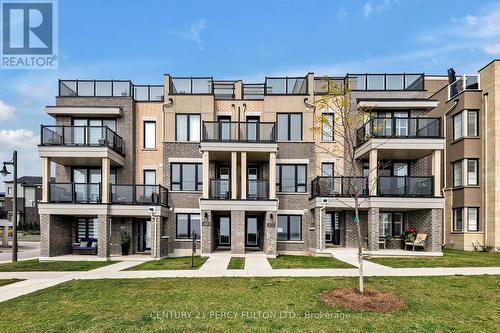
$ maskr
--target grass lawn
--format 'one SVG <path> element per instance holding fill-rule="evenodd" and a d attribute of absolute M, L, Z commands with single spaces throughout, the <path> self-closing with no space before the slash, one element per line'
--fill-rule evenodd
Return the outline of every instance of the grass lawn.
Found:
<path fill-rule="evenodd" d="M 338 287 L 356 287 L 357 278 L 221 278 L 143 279 L 75 280 L 11 300 L 0 303 L 0 311 L 9 315 L 0 317 L 0 326 L 4 332 L 138 332 L 211 331 L 267 332 L 275 331 L 292 332 L 296 331 L 319 332 L 472 332 L 496 332 L 499 326 L 498 305 L 500 301 L 500 276 L 454 276 L 448 277 L 372 277 L 365 279 L 367 288 L 396 293 L 406 302 L 404 309 L 389 314 L 357 313 L 339 308 L 332 308 L 323 304 L 318 297 L 321 292 Z M 312 319 L 309 314 L 324 317 Z M 324 318 L 328 315 L 335 318 Z"/>
<path fill-rule="evenodd" d="M 232 257 L 230 260 L 230 261 L 227 268 L 230 269 L 244 269 L 245 265 L 245 258 L 237 257 Z"/>
<path fill-rule="evenodd" d="M 298 269 L 305 268 L 303 269 L 314 268 L 356 268 L 351 265 L 331 257 L 307 256 L 281 255 L 276 258 L 272 258 L 268 259 L 273 269 Z"/>
<path fill-rule="evenodd" d="M 41 262 L 37 259 L 33 260 L 27 260 L 19 261 L 15 263 L 0 264 L 0 272 L 15 272 L 38 271 L 87 271 L 95 269 L 106 266 L 112 264 L 117 263 L 117 261 L 57 261 Z"/>
<path fill-rule="evenodd" d="M 395 268 L 410 267 L 479 267 L 500 266 L 500 254 L 480 252 L 475 252 L 447 249 L 443 249 L 443 257 L 378 257 L 366 258 L 375 263 Z"/>
<path fill-rule="evenodd" d="M 208 257 L 194 256 L 194 267 L 192 267 L 192 256 L 187 257 L 183 257 L 167 258 L 159 260 L 152 260 L 127 269 L 125 270 L 185 270 L 192 269 L 196 270 L 200 268 L 204 264 Z"/>
<path fill-rule="evenodd" d="M 0 287 L 3 286 L 13 283 L 19 282 L 23 280 L 20 279 L 0 279 Z"/>

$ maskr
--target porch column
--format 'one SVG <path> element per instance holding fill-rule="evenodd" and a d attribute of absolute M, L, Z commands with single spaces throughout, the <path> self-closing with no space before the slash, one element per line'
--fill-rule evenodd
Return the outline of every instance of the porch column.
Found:
<path fill-rule="evenodd" d="M 368 180 L 369 192 L 370 196 L 376 196 L 377 194 L 377 164 L 378 152 L 376 149 L 372 149 L 369 153 L 369 171 Z"/>
<path fill-rule="evenodd" d="M 201 212 L 201 224 L 202 222 L 201 231 L 201 254 L 205 254 L 213 252 L 214 246 L 214 242 L 212 234 L 213 230 L 213 225 L 214 221 L 212 219 L 212 212 L 205 210 Z"/>
<path fill-rule="evenodd" d="M 109 199 L 110 195 L 109 193 L 110 187 L 110 159 L 108 158 L 103 158 L 102 161 L 101 183 L 101 191 L 102 203 L 106 203 L 105 204 L 109 203 Z"/>
<path fill-rule="evenodd" d="M 51 177 L 51 159 L 47 157 L 43 157 L 42 160 L 42 202 L 48 202 L 49 200 L 49 185 Z"/>
<path fill-rule="evenodd" d="M 430 209 L 431 221 L 431 232 L 430 239 L 431 247 L 431 251 L 436 252 L 442 252 L 442 232 L 443 222 L 442 224 L 443 216 L 443 209 Z"/>
<path fill-rule="evenodd" d="M 434 178 L 434 183 L 433 181 L 434 186 L 433 191 L 434 196 L 441 196 L 441 150 L 434 150 L 432 154 L 432 174 Z"/>
<path fill-rule="evenodd" d="M 111 223 L 109 215 L 98 215 L 98 258 L 104 258 L 109 259 L 111 251 Z"/>
<path fill-rule="evenodd" d="M 277 251 L 277 239 L 276 222 L 277 216 L 276 211 L 268 211 L 265 215 L 265 219 L 263 227 L 264 227 L 264 253 L 268 255 L 276 255 Z"/>
<path fill-rule="evenodd" d="M 241 152 L 241 185 L 240 189 L 241 193 L 240 196 L 242 200 L 246 200 L 247 196 L 247 153 L 245 152 Z"/>
<path fill-rule="evenodd" d="M 209 189 L 210 183 L 209 185 L 210 180 L 209 175 L 209 152 L 205 150 L 202 154 L 202 160 L 203 180 L 203 198 L 208 200 L 209 196 Z"/>
<path fill-rule="evenodd" d="M 231 199 L 237 199 L 238 192 L 237 185 L 237 152 L 231 152 Z"/>
<path fill-rule="evenodd" d="M 2 247 L 7 247 L 9 246 L 8 241 L 8 225 L 6 225 L 1 227 L 2 229 Z"/>
<path fill-rule="evenodd" d="M 379 208 L 370 208 L 368 211 L 368 245 L 367 247 L 369 251 L 375 251 L 379 249 Z M 361 221 L 357 221 L 358 224 Z"/>
<path fill-rule="evenodd" d="M 276 153 L 272 152 L 270 153 L 269 162 L 269 199 L 271 200 L 276 199 Z"/>

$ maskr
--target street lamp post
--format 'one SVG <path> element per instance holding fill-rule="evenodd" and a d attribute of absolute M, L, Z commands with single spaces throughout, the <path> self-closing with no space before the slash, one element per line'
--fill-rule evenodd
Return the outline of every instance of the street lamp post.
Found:
<path fill-rule="evenodd" d="M 17 194 L 17 151 L 14 151 L 12 160 L 7 162 L 3 162 L 3 167 L 0 173 L 4 177 L 10 174 L 5 165 L 12 165 L 13 167 L 13 216 L 12 220 L 13 228 L 12 255 L 12 262 L 17 262 L 18 243 L 17 242 L 17 199 L 18 201 Z"/>

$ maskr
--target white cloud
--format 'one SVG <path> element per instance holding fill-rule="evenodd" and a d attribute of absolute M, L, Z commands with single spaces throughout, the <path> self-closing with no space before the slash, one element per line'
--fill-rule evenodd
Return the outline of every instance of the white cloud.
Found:
<path fill-rule="evenodd" d="M 362 8 L 363 12 L 363 16 L 366 18 L 368 18 L 370 15 L 373 9 L 372 10 L 372 5 L 370 1 L 366 3 L 365 3 L 363 7 Z"/>
<path fill-rule="evenodd" d="M 0 101 L 0 120 L 5 120 L 14 119 L 15 117 L 15 108 L 5 103 L 1 100 Z"/>
<path fill-rule="evenodd" d="M 182 34 L 183 38 L 189 39 L 197 43 L 197 44 L 201 44 L 202 41 L 201 36 L 202 31 L 206 29 L 206 20 L 204 19 L 200 19 L 190 25 L 187 31 Z"/>
<path fill-rule="evenodd" d="M 362 8 L 363 16 L 364 16 L 366 20 L 372 13 L 385 11 L 385 10 L 389 9 L 392 5 L 399 3 L 399 0 L 381 0 L 377 1 L 373 0 L 374 1 L 369 1 L 364 4 Z"/>
<path fill-rule="evenodd" d="M 496 55 L 500 54 L 500 43 L 495 43 L 493 44 L 489 44 L 484 47 L 484 52 L 488 53 L 486 54 Z"/>

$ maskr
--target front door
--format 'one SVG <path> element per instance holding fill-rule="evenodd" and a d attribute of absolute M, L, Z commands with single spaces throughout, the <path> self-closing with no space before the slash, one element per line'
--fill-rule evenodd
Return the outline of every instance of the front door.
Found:
<path fill-rule="evenodd" d="M 217 241 L 219 246 L 230 246 L 231 244 L 231 235 L 230 231 L 231 227 L 230 217 L 228 216 L 221 216 L 218 218 L 219 222 L 217 233 Z"/>
<path fill-rule="evenodd" d="M 324 217 L 324 230 L 325 242 L 334 245 L 340 245 L 340 229 L 339 212 L 333 212 L 331 213 L 326 213 Z"/>
<path fill-rule="evenodd" d="M 259 218 L 256 216 L 247 216 L 246 218 L 245 233 L 246 247 L 259 247 Z"/>
<path fill-rule="evenodd" d="M 152 239 L 151 234 L 151 222 L 150 220 L 140 219 L 138 225 L 138 252 L 143 252 L 152 250 L 151 249 L 151 243 Z"/>

